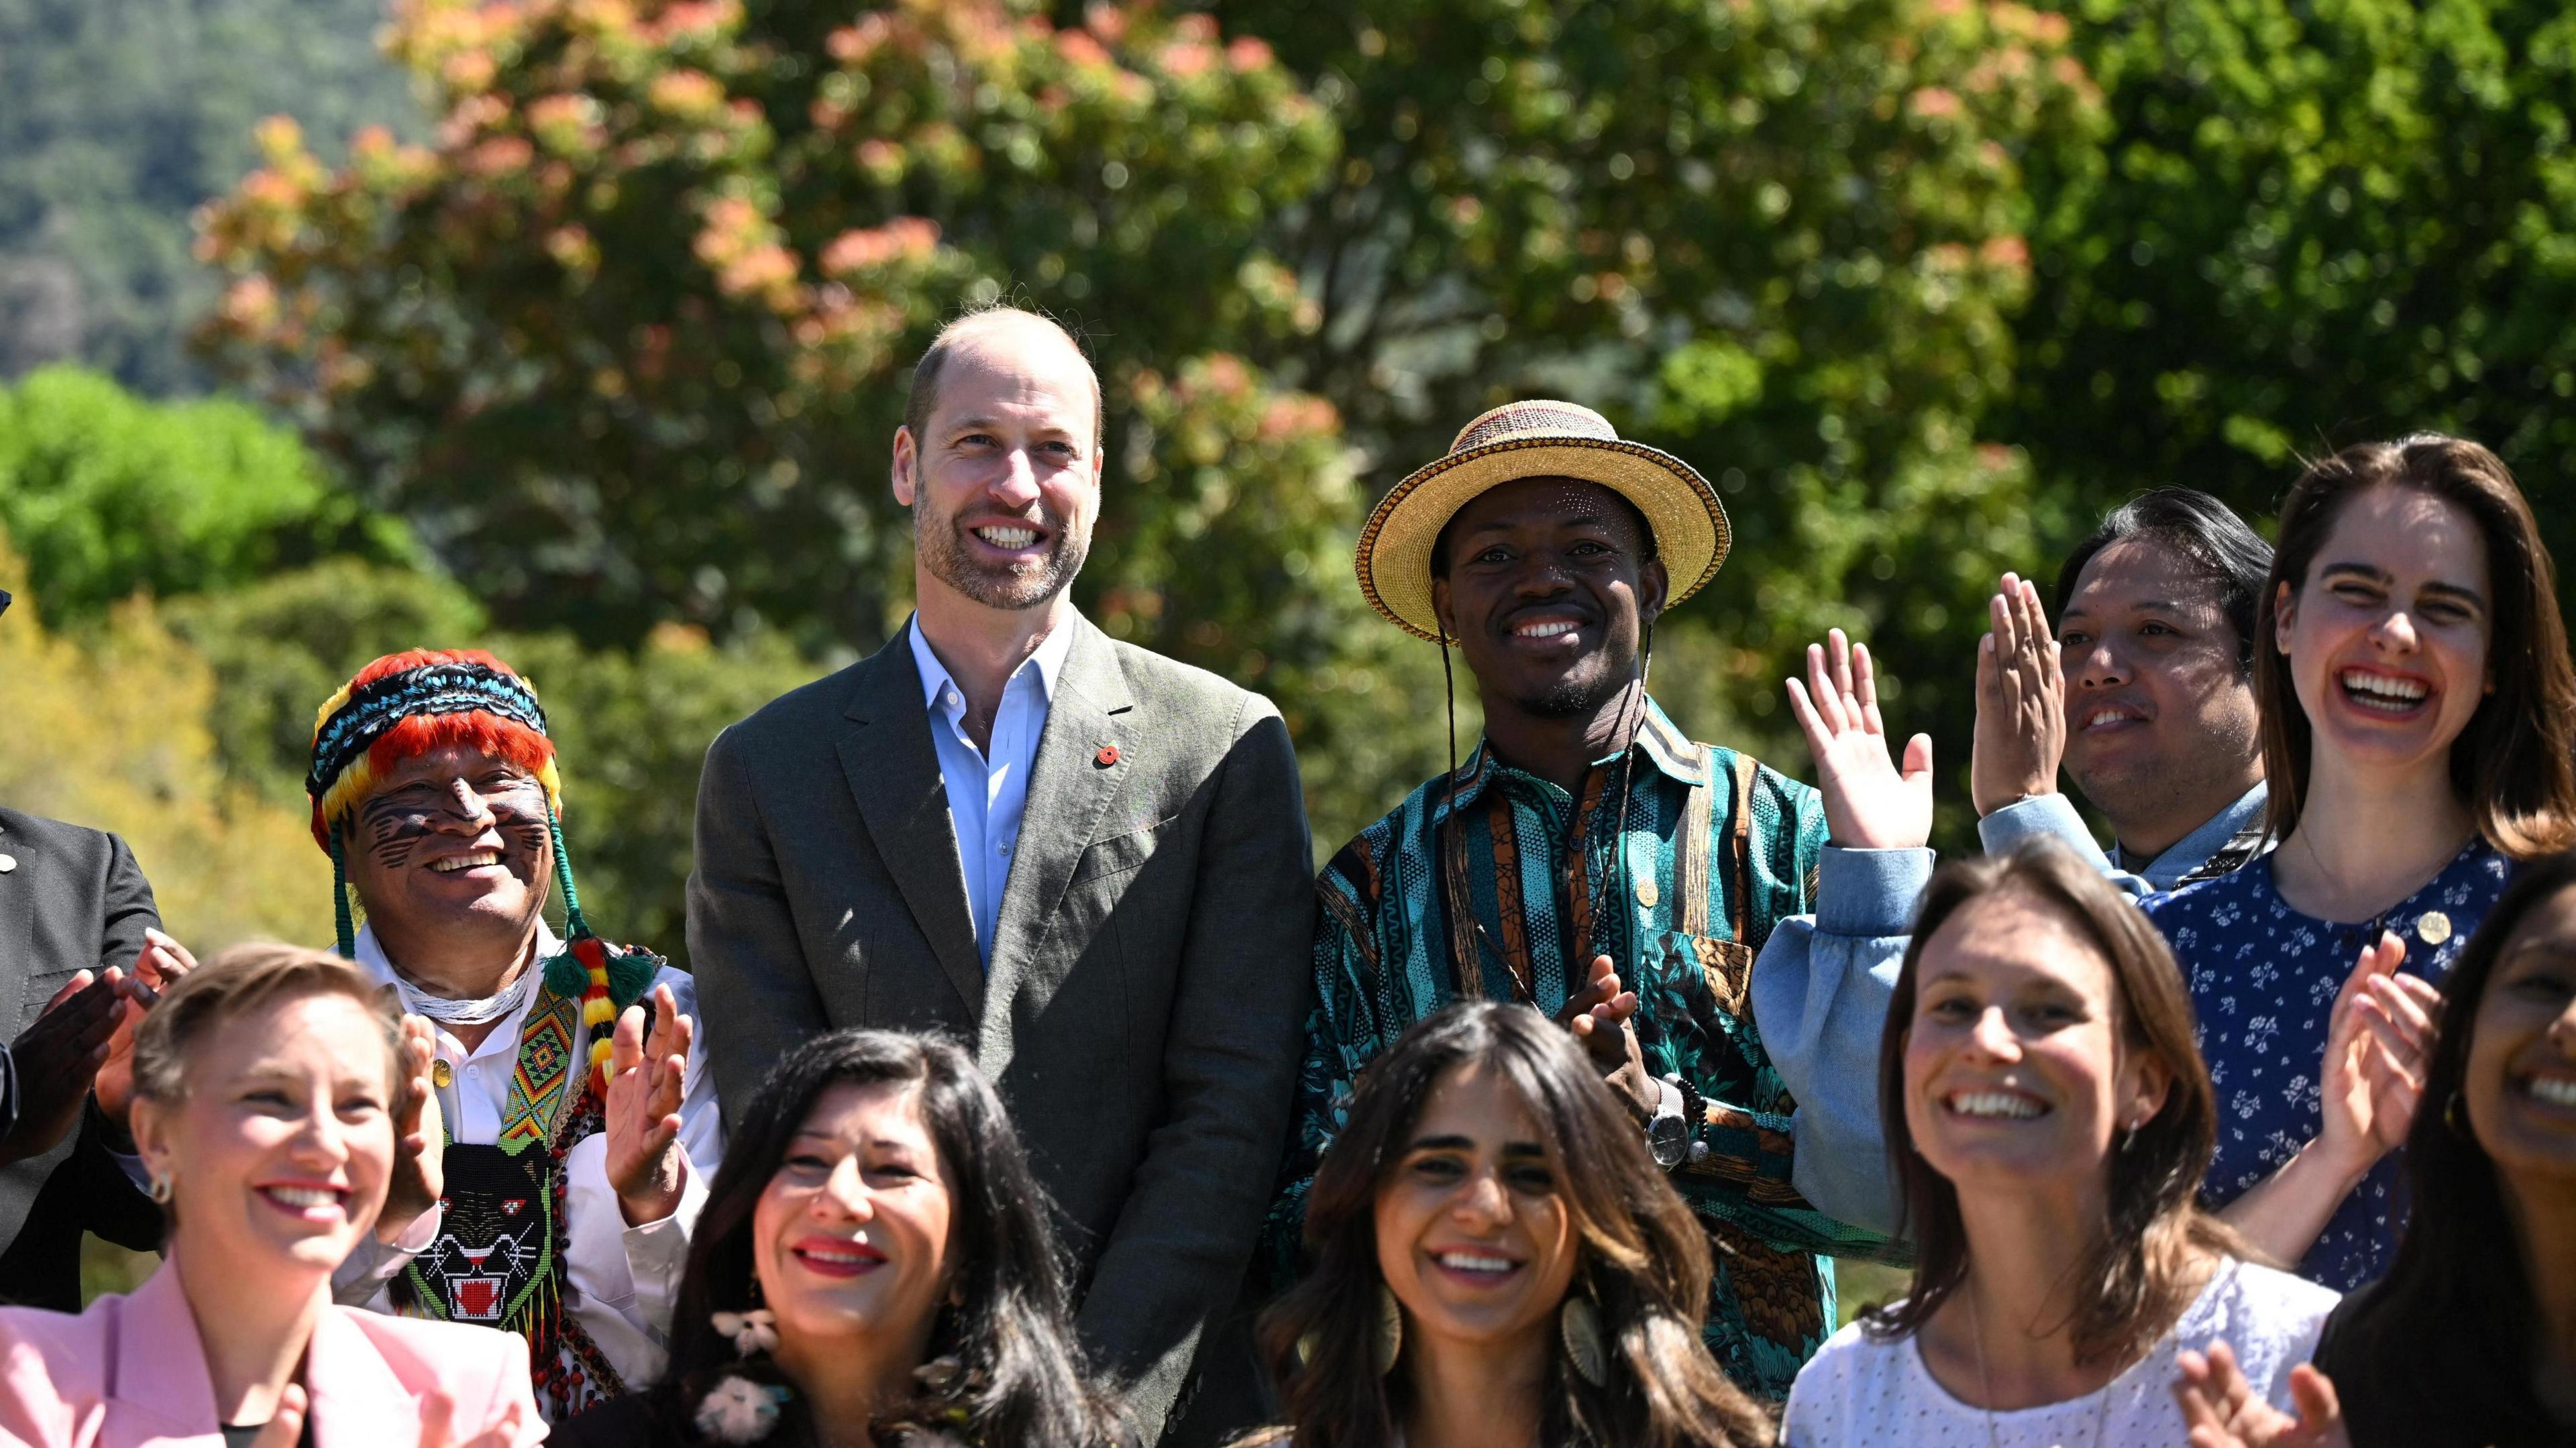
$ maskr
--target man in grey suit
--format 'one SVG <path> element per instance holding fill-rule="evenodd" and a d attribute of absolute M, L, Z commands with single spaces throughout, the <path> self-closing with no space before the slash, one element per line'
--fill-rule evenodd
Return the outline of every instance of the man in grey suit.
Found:
<path fill-rule="evenodd" d="M 1102 497 L 1101 408 L 1097 378 L 1071 337 L 1042 316 L 998 308 L 953 323 L 922 360 L 892 453 L 893 491 L 915 513 L 917 613 L 897 637 L 869 659 L 781 698 L 724 732 L 709 749 L 698 800 L 687 931 L 720 1098 L 736 1114 L 781 1052 L 814 1032 L 856 1025 L 948 1032 L 969 1044 L 1008 1102 L 1040 1176 L 1073 1228 L 1083 1335 L 1102 1366 L 1135 1383 L 1138 1418 L 1156 1436 L 1181 1395 L 1201 1339 L 1235 1304 L 1283 1146 L 1308 985 L 1313 906 L 1310 854 L 1292 745 L 1273 705 L 1218 678 L 1110 639 L 1075 611 L 1067 591 L 1087 552 Z M 1228 1351 L 1171 1441 L 1203 1441 L 1257 1412 Z"/>

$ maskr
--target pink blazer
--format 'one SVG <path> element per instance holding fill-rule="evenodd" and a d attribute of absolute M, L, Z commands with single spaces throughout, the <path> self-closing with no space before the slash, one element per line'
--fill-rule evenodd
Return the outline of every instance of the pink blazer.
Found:
<path fill-rule="evenodd" d="M 105 1296 L 77 1316 L 28 1308 L 0 1308 L 0 1445 L 36 1448 L 140 1448 L 146 1444 L 221 1448 L 220 1425 L 200 1338 L 174 1268 L 166 1264 L 129 1297 Z M 404 1319 L 334 1305 L 325 1307 L 314 1328 L 300 1380 L 308 1393 L 310 1431 L 315 1448 L 413 1448 L 421 1442 L 422 1399 L 435 1388 L 452 1402 L 452 1440 L 463 1441 L 503 1425 L 519 1409 L 510 1448 L 528 1448 L 544 1439 L 546 1429 L 532 1397 L 527 1344 L 518 1335 L 475 1326 Z"/>

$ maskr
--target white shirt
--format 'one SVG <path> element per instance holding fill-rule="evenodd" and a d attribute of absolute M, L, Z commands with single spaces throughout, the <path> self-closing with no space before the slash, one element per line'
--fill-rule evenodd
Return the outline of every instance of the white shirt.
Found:
<path fill-rule="evenodd" d="M 722 1127 L 691 976 L 665 966 L 655 983 L 670 986 L 678 1012 L 699 1021 L 685 1069 L 681 1109 L 684 1188 L 677 1210 L 660 1221 L 628 1227 L 606 1173 L 606 1136 L 596 1133 L 575 1143 L 565 1159 L 564 1309 L 585 1330 L 630 1390 L 658 1380 L 667 1359 L 667 1335 L 691 1233 L 706 1201 L 706 1180 L 721 1160 Z M 450 1084 L 435 1088 L 449 1138 L 463 1144 L 497 1145 L 516 1065 L 521 1029 L 537 998 L 534 992 L 519 1011 L 498 1024 L 473 1051 L 433 1021 L 436 1059 L 449 1064 Z M 388 1283 L 436 1240 L 442 1212 L 433 1205 L 388 1245 L 369 1234 L 334 1275 L 334 1296 L 343 1304 L 391 1312 Z M 362 927 L 356 939 L 356 963 L 382 984 L 395 980 L 391 966 L 371 927 Z M 564 949 L 560 940 L 540 922 L 537 958 L 540 963 Z"/>
<path fill-rule="evenodd" d="M 2286 1273 L 2233 1260 L 2221 1268 L 2167 1334 L 2138 1362 L 2097 1392 L 2059 1403 L 1990 1413 L 1957 1400 L 1932 1377 L 1913 1335 L 1885 1344 L 1869 1341 L 1858 1321 L 1837 1332 L 1798 1375 L 1787 1403 L 1781 1439 L 1786 1448 L 2111 1448 L 2184 1448 L 2187 1432 L 2170 1387 L 2179 1377 L 2176 1357 L 2182 1349 L 2205 1351 L 2214 1341 L 2227 1341 L 2250 1384 L 2277 1407 L 2290 1411 L 2289 1371 L 2312 1357 L 2325 1319 L 2339 1298 L 2335 1292 Z"/>
<path fill-rule="evenodd" d="M 927 643 L 915 616 L 906 627 L 932 721 L 931 735 L 944 780 L 979 955 L 989 968 L 999 908 L 1015 854 L 1026 801 L 1029 776 L 1051 706 L 1052 696 L 1075 632 L 1069 620 L 1052 629 L 1035 650 L 1009 677 L 991 729 L 989 749 L 978 750 L 963 727 L 967 704 L 964 693 Z"/>

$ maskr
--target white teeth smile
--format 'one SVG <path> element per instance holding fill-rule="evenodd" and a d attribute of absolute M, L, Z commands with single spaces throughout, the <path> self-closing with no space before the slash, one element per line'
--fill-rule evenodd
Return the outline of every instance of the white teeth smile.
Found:
<path fill-rule="evenodd" d="M 2118 710 L 2105 709 L 2097 711 L 2085 719 L 2082 727 L 2088 730 L 2106 724 L 2127 721 L 2133 717 Z"/>
<path fill-rule="evenodd" d="M 2042 1115 L 2045 1109 L 2040 1103 L 2015 1093 L 1995 1092 L 1956 1093 L 1946 1098 L 1945 1103 L 1954 1114 L 1984 1118 L 2028 1119 Z"/>
<path fill-rule="evenodd" d="M 1517 625 L 1513 631 L 1517 636 L 1528 638 L 1548 638 L 1573 633 L 1580 625 L 1570 621 L 1542 621 Z"/>
<path fill-rule="evenodd" d="M 815 1262 L 843 1265 L 854 1265 L 873 1262 L 879 1259 L 855 1253 L 842 1253 L 807 1248 L 802 1249 L 800 1255 Z"/>
<path fill-rule="evenodd" d="M 1015 549 L 1029 546 L 1036 541 L 1037 533 L 1031 529 L 1002 527 L 987 527 L 974 530 L 979 538 L 998 547 Z"/>
<path fill-rule="evenodd" d="M 1459 1271 L 1500 1274 L 1514 1270 L 1519 1265 L 1507 1259 L 1455 1252 L 1437 1254 L 1435 1260 L 1442 1266 Z"/>
<path fill-rule="evenodd" d="M 2531 1078 L 2525 1088 L 2529 1095 L 2549 1105 L 2576 1109 L 2576 1078 L 2549 1076 Z"/>
<path fill-rule="evenodd" d="M 500 852 L 485 850 L 433 861 L 427 867 L 434 872 L 449 873 L 482 866 L 497 865 L 501 859 Z"/>
<path fill-rule="evenodd" d="M 273 1186 L 262 1190 L 272 1199 L 286 1206 L 300 1210 L 329 1205 L 336 1205 L 340 1194 L 328 1189 Z"/>
<path fill-rule="evenodd" d="M 2347 670 L 2339 676 L 2339 681 L 2354 702 L 2368 708 L 2397 712 L 2405 711 L 2429 696 L 2429 687 L 2422 682 L 2373 674 L 2358 670 Z"/>

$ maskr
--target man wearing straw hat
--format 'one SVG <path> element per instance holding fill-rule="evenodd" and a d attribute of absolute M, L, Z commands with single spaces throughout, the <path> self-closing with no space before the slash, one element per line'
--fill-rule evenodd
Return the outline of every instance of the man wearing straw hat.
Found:
<path fill-rule="evenodd" d="M 1678 458 L 1620 438 L 1599 414 L 1566 402 L 1526 401 L 1495 409 L 1466 426 L 1447 455 L 1405 478 L 1373 512 L 1356 551 L 1360 588 L 1385 619 L 1462 657 L 1483 707 L 1486 736 L 1470 755 L 1346 845 L 1321 874 L 1316 978 L 1295 1140 L 1267 1242 L 1274 1272 L 1293 1254 L 1307 1182 L 1336 1128 L 1336 1103 L 1363 1066 L 1417 1020 L 1456 998 L 1515 999 L 1560 1019 L 1581 1036 L 1717 1243 L 1721 1271 L 1705 1333 L 1721 1364 L 1747 1389 L 1779 1397 L 1835 1324 L 1830 1273 L 1818 1254 L 1883 1252 L 1883 1238 L 1812 1208 L 1792 1181 L 1794 1145 L 1804 1132 L 1748 1004 L 1750 968 L 1777 921 L 1812 910 L 1819 870 L 1831 870 L 1826 799 L 1737 751 L 1691 742 L 1645 693 L 1654 621 L 1713 577 L 1730 545 L 1729 523 L 1710 485 Z M 1875 1114 L 1857 1098 L 1831 1105 L 1866 1118 L 1845 1125 L 1865 1139 Z M 1877 1020 L 1826 1023 L 1875 1040 L 1885 1009 Z"/>

